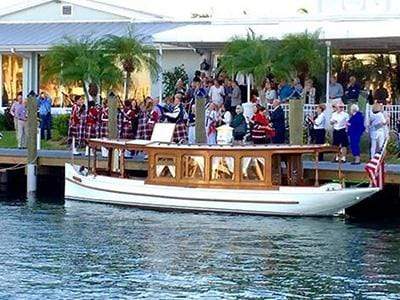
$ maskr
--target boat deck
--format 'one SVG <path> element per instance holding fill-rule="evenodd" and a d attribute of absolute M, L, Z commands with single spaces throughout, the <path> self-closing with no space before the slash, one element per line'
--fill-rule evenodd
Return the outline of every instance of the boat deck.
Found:
<path fill-rule="evenodd" d="M 38 150 L 38 165 L 41 167 L 61 167 L 63 168 L 66 162 L 71 162 L 72 158 L 70 151 L 60 150 Z M 17 164 L 22 164 L 26 163 L 26 159 L 27 151 L 18 149 L 0 148 L 0 164 L 5 167 Z M 351 165 L 350 163 L 342 164 L 342 169 L 345 175 L 346 179 L 354 181 L 364 181 L 368 180 L 364 169 L 364 165 Z M 331 180 L 337 178 L 337 163 L 325 161 L 319 163 L 320 179 L 325 180 Z M 147 163 L 142 154 L 126 160 L 126 170 L 147 171 Z M 386 164 L 386 183 L 400 184 L 400 164 Z M 314 166 L 314 162 L 310 161 L 304 161 L 305 176 L 313 177 Z M 87 165 L 87 157 L 83 155 L 73 157 L 73 159 L 76 164 Z M 99 160 L 99 167 L 106 166 L 107 160 L 98 156 Z"/>

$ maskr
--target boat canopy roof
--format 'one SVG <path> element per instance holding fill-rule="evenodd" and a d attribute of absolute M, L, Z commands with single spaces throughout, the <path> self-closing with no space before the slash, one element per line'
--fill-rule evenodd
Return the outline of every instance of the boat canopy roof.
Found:
<path fill-rule="evenodd" d="M 252 150 L 258 151 L 260 150 L 265 151 L 299 153 L 313 153 L 317 152 L 321 153 L 325 152 L 337 152 L 338 148 L 329 144 L 317 145 L 316 144 L 310 145 L 297 145 L 279 144 L 257 145 L 248 144 L 238 145 L 218 145 L 196 144 L 183 144 L 159 142 L 154 142 L 146 140 L 102 139 L 89 139 L 89 146 L 94 147 L 119 148 L 123 148 L 127 150 L 135 150 L 135 148 L 141 148 L 139 150 L 163 148 L 189 150 L 200 150 L 219 151 L 224 150 L 229 151 Z"/>

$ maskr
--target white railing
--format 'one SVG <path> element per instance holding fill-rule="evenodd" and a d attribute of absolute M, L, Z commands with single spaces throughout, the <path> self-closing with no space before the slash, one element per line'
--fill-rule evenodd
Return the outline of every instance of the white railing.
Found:
<path fill-rule="evenodd" d="M 384 105 L 384 110 L 388 116 L 390 121 L 389 124 L 389 129 L 392 130 L 396 130 L 396 123 L 400 118 L 400 105 Z M 317 106 L 319 105 L 316 104 L 306 104 L 304 105 L 303 116 L 305 120 L 306 116 L 313 115 L 315 114 Z M 281 104 L 285 114 L 285 119 L 288 120 L 289 114 L 289 104 L 284 103 L 286 104 Z M 366 111 L 362 113 L 364 113 L 365 116 L 366 112 L 370 110 L 370 107 L 367 103 L 366 107 Z M 272 105 L 268 103 L 268 110 L 271 111 L 272 109 Z M 346 104 L 345 106 L 345 110 L 348 111 L 348 108 Z"/>

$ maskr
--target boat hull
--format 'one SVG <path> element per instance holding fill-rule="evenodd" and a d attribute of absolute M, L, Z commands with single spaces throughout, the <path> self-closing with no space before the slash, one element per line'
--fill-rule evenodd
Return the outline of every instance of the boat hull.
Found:
<path fill-rule="evenodd" d="M 335 215 L 347 208 L 354 205 L 378 191 L 378 188 L 355 188 L 343 189 L 337 184 L 330 184 L 319 187 L 282 187 L 278 190 L 248 190 L 193 188 L 144 184 L 142 180 L 116 178 L 105 176 L 83 175 L 78 172 L 76 167 L 70 164 L 65 165 L 65 195 L 66 199 L 112 204 L 126 205 L 145 208 L 175 210 L 203 211 L 271 215 L 302 216 L 330 216 Z"/>

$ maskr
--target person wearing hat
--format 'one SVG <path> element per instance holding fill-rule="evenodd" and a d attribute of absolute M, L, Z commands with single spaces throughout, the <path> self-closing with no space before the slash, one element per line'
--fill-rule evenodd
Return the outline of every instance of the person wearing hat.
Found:
<path fill-rule="evenodd" d="M 335 110 L 332 114 L 330 122 L 333 127 L 333 145 L 339 147 L 340 149 L 339 155 L 336 156 L 333 162 L 338 162 L 340 159 L 342 162 L 346 162 L 347 147 L 349 143 L 347 134 L 346 130 L 348 121 L 349 121 L 349 117 L 348 113 L 344 111 L 344 106 L 343 102 L 338 102 L 335 106 Z"/>
<path fill-rule="evenodd" d="M 369 118 L 369 129 L 371 144 L 371 148 L 370 150 L 372 158 L 376 153 L 381 151 L 383 147 L 385 141 L 386 135 L 386 128 L 387 120 L 384 115 L 382 111 L 383 106 L 379 103 L 375 103 L 372 107 L 372 113 Z"/>

